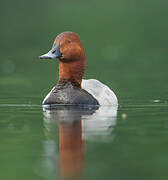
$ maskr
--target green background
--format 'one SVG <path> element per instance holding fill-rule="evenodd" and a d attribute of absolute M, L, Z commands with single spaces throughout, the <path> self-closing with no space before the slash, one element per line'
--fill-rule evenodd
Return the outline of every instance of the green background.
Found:
<path fill-rule="evenodd" d="M 88 0 L 82 1 L 69 0 L 57 1 L 24 1 L 26 0 L 19 1 L 1 0 L 0 13 L 1 28 L 0 29 L 0 85 L 1 97 L 7 96 L 26 97 L 39 97 L 43 98 L 50 89 L 56 84 L 58 77 L 58 62 L 54 61 L 39 61 L 38 56 L 48 51 L 57 35 L 64 31 L 72 31 L 78 33 L 81 39 L 85 49 L 87 58 L 87 70 L 85 74 L 85 79 L 94 78 L 100 80 L 109 86 L 115 91 L 120 103 L 129 103 L 131 98 L 131 103 L 147 103 L 154 99 L 166 100 L 167 96 L 167 67 L 168 63 L 167 58 L 168 37 L 167 34 L 168 28 L 167 17 L 168 13 L 167 8 L 168 2 L 163 0 L 153 0 L 143 1 L 133 0 L 123 1 L 125 0 L 103 1 Z M 38 100 L 31 102 L 39 104 L 42 103 Z"/>

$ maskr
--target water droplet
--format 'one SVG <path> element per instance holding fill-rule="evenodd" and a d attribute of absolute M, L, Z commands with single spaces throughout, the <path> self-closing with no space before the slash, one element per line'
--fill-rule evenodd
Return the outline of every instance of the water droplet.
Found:
<path fill-rule="evenodd" d="M 160 102 L 160 100 L 153 100 L 154 103 L 156 103 Z"/>
<path fill-rule="evenodd" d="M 122 119 L 126 119 L 127 118 L 127 114 L 126 113 L 122 113 L 121 116 Z"/>

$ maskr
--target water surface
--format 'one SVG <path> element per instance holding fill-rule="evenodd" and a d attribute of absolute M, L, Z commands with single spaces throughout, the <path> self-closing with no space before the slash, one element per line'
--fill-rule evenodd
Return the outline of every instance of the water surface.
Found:
<path fill-rule="evenodd" d="M 0 109 L 0 136 L 1 140 L 0 155 L 1 179 L 57 179 L 108 179 L 112 177 L 116 179 L 166 179 L 168 162 L 167 153 L 168 149 L 167 140 L 168 131 L 167 110 L 167 104 L 157 104 L 153 103 L 146 105 L 119 106 L 118 113 L 116 107 L 106 107 L 98 109 L 61 107 L 57 108 L 53 111 L 43 111 L 41 105 L 29 105 L 23 104 L 17 105 L 1 104 Z"/>

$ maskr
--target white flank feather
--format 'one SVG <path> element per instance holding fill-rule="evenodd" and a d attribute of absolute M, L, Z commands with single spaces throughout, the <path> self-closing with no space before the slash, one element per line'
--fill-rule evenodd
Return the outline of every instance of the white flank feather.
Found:
<path fill-rule="evenodd" d="M 82 85 L 81 85 L 83 89 L 90 93 L 99 103 L 101 105 L 112 105 L 116 106 L 118 105 L 118 101 L 116 96 L 112 90 L 110 88 L 99 81 L 95 79 L 91 79 L 85 80 L 83 78 L 82 83 Z"/>

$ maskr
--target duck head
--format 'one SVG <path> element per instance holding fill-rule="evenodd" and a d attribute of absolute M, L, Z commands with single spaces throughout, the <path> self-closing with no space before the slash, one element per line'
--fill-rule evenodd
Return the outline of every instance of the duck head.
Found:
<path fill-rule="evenodd" d="M 81 87 L 81 82 L 84 75 L 86 63 L 86 61 L 84 49 L 80 40 L 79 36 L 73 32 L 63 32 L 57 36 L 50 51 L 47 53 L 41 56 L 40 55 L 40 59 L 56 59 L 56 58 L 60 60 L 59 69 L 59 81 L 64 80 L 71 80 L 77 82 Z"/>

